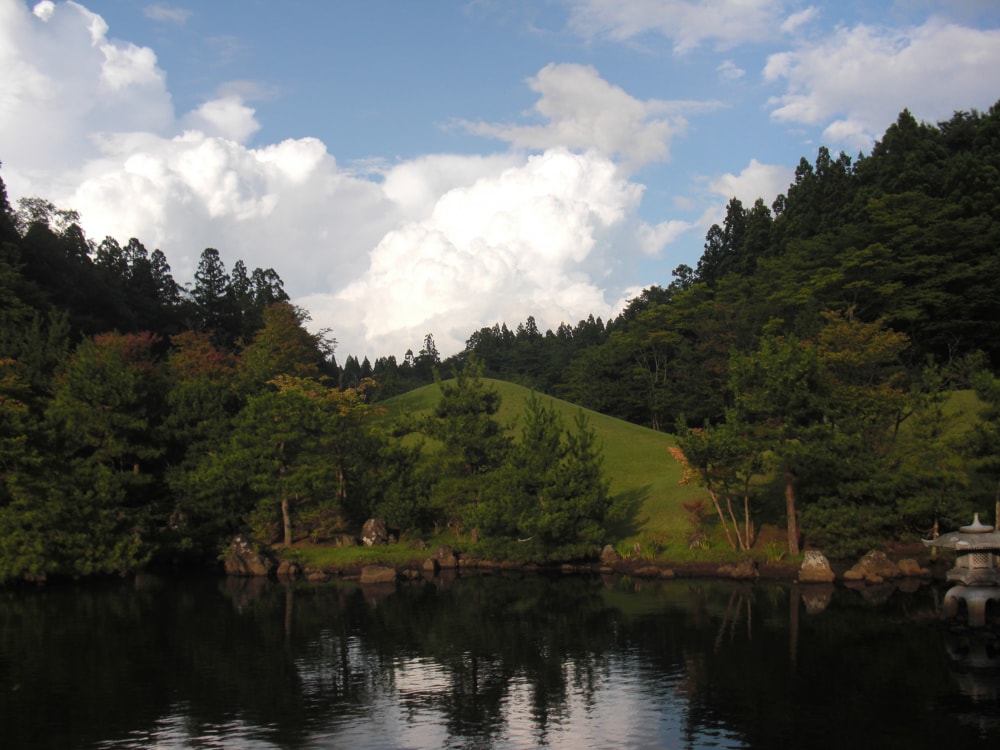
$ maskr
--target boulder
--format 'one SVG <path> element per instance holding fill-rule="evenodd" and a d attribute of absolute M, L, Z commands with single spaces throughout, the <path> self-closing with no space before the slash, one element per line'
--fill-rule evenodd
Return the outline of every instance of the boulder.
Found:
<path fill-rule="evenodd" d="M 917 561 L 911 558 L 900 559 L 897 565 L 900 571 L 901 575 L 908 577 L 927 577 L 931 575 L 930 570 L 926 568 L 922 568 Z"/>
<path fill-rule="evenodd" d="M 835 575 L 828 560 L 822 552 L 818 550 L 806 550 L 803 557 L 803 561 L 798 574 L 798 581 L 804 583 L 829 583 L 834 581 Z"/>
<path fill-rule="evenodd" d="M 817 584 L 809 587 L 801 593 L 801 597 L 806 609 L 807 614 L 812 615 L 818 614 L 826 610 L 832 600 L 834 591 L 834 587 L 828 583 L 824 585 Z"/>
<path fill-rule="evenodd" d="M 370 519 L 364 523 L 362 530 L 361 539 L 363 544 L 368 547 L 386 545 L 389 541 L 389 531 L 384 520 L 380 519 Z"/>
<path fill-rule="evenodd" d="M 459 561 L 458 557 L 451 547 L 447 545 L 442 545 L 435 549 L 432 555 L 432 559 L 436 560 L 440 568 L 444 568 L 449 569 L 459 567 Z"/>
<path fill-rule="evenodd" d="M 227 575 L 238 576 L 269 576 L 275 571 L 277 564 L 273 558 L 262 550 L 258 549 L 254 543 L 244 535 L 237 535 L 232 541 L 224 561 L 224 568 Z"/>
<path fill-rule="evenodd" d="M 739 562 L 734 565 L 723 565 L 717 571 L 720 576 L 727 576 L 736 579 L 746 579 L 755 578 L 759 576 L 756 562 L 751 557 L 744 557 Z"/>
<path fill-rule="evenodd" d="M 300 566 L 295 561 L 284 559 L 282 559 L 277 568 L 277 575 L 281 578 L 286 578 L 293 579 L 298 577 L 301 573 Z"/>
<path fill-rule="evenodd" d="M 362 568 L 360 580 L 361 584 L 370 584 L 393 583 L 396 581 L 397 573 L 395 569 L 390 567 L 374 565 L 369 565 Z"/>
<path fill-rule="evenodd" d="M 845 581 L 864 581 L 868 583 L 881 583 L 886 580 L 901 577 L 900 568 L 894 563 L 882 551 L 872 550 L 865 555 L 849 570 L 843 576 Z"/>
<path fill-rule="evenodd" d="M 423 563 L 422 568 L 424 572 L 431 574 L 436 574 L 439 569 L 439 565 L 437 561 L 433 558 L 427 558 Z"/>
<path fill-rule="evenodd" d="M 621 556 L 613 546 L 607 543 L 601 552 L 600 560 L 603 565 L 612 565 L 621 561 Z"/>

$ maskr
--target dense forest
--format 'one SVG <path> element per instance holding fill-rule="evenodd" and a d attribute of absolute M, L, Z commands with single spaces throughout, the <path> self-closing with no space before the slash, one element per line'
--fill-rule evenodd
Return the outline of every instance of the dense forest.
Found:
<path fill-rule="evenodd" d="M 930 534 L 937 523 L 966 522 L 969 508 L 991 507 L 1000 489 L 1000 105 L 929 126 L 904 111 L 868 155 L 852 158 L 820 148 L 814 163 L 802 158 L 793 183 L 773 204 L 729 202 L 723 224 L 710 228 L 698 267 L 678 266 L 669 283 L 649 287 L 612 320 L 589 319 L 542 333 L 530 315 L 512 330 L 503 322 L 471 333 L 463 353 L 442 362 L 429 332 L 416 355 L 336 362 L 331 331 L 309 332 L 307 311 L 292 306 L 275 269 L 225 268 L 217 249 L 205 249 L 190 287 L 177 284 L 164 254 L 139 242 L 86 238 L 77 215 L 40 198 L 22 199 L 14 210 L 0 185 L 0 581 L 132 571 L 148 565 L 212 561 L 234 533 L 248 529 L 262 541 L 324 540 L 377 514 L 413 535 L 447 527 L 474 531 L 484 551 L 503 555 L 513 545 L 527 555 L 581 555 L 602 543 L 612 504 L 593 432 L 584 419 L 567 426 L 538 399 L 529 401 L 516 440 L 496 421 L 497 394 L 480 376 L 508 379 L 604 413 L 676 434 L 690 479 L 704 484 L 733 546 L 746 549 L 762 512 L 784 520 L 792 553 L 802 541 L 842 554 L 903 534 Z M 385 422 L 378 402 L 444 376 L 441 400 L 429 418 Z M 975 389 L 983 413 L 970 429 L 952 430 L 949 392 Z"/>

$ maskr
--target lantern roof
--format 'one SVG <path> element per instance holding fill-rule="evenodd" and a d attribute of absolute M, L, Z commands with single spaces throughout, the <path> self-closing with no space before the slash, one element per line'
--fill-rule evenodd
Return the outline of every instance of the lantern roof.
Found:
<path fill-rule="evenodd" d="M 995 550 L 1000 552 L 1000 532 L 990 525 L 984 524 L 980 521 L 978 513 L 975 513 L 973 523 L 962 527 L 958 530 L 944 534 L 933 540 L 922 540 L 925 546 L 931 547 L 952 548 L 959 552 L 965 552 Z"/>

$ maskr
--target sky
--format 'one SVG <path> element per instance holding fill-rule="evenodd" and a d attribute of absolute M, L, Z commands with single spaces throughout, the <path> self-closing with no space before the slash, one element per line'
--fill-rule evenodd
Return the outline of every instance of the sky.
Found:
<path fill-rule="evenodd" d="M 937 124 L 959 110 L 986 110 L 1000 99 L 1000 4 L 994 0 L 837 0 L 425 0 L 269 0 L 32 2 L 0 0 L 0 170 L 11 200 L 36 195 L 78 212 L 91 240 L 135 238 L 165 253 L 178 282 L 190 283 L 203 249 L 214 246 L 226 263 L 276 269 L 293 301 L 310 312 L 310 328 L 331 330 L 338 360 L 417 352 L 429 332 L 443 357 L 458 352 L 478 328 L 534 318 L 541 331 L 594 316 L 609 320 L 646 286 L 669 284 L 678 264 L 696 266 L 708 227 L 721 222 L 729 198 L 770 203 L 787 189 L 801 157 L 813 161 L 820 146 L 855 157 L 869 149 L 905 107 L 919 120 Z"/>

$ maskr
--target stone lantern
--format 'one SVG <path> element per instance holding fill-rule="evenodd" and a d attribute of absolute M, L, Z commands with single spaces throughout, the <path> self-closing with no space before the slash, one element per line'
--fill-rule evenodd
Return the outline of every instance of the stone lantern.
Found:
<path fill-rule="evenodd" d="M 988 601 L 1000 601 L 1000 569 L 997 564 L 1000 551 L 1000 532 L 981 521 L 976 513 L 972 524 L 961 527 L 958 531 L 945 534 L 933 540 L 924 540 L 925 546 L 955 549 L 956 563 L 946 574 L 946 580 L 957 583 L 945 595 L 944 606 L 945 616 L 957 615 L 960 600 L 965 601 L 970 625 L 978 627 L 985 625 L 986 607 Z"/>

